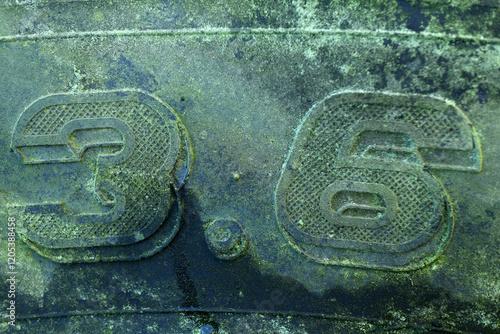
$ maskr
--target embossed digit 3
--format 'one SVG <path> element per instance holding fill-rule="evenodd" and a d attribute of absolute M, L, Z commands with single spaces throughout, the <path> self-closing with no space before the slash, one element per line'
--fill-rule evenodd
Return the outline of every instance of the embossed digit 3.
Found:
<path fill-rule="evenodd" d="M 37 168 L 53 164 L 63 164 L 70 175 L 77 164 L 86 164 L 91 171 L 91 178 L 83 182 L 78 174 L 73 177 L 81 183 L 73 186 L 91 195 L 70 199 L 48 198 L 41 203 L 10 203 L 10 210 L 18 215 L 22 222 L 21 235 L 32 245 L 46 249 L 73 248 L 85 248 L 105 246 L 130 245 L 144 240 L 158 230 L 168 215 L 173 201 L 171 188 L 175 187 L 184 180 L 173 180 L 173 172 L 181 152 L 182 140 L 176 115 L 154 98 L 136 91 L 121 91 L 104 93 L 51 95 L 34 102 L 20 117 L 13 132 L 12 146 L 20 155 L 24 164 Z"/>

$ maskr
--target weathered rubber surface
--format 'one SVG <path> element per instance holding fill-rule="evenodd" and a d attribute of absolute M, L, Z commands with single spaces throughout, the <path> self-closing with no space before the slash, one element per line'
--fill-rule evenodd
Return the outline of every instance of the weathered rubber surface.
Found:
<path fill-rule="evenodd" d="M 0 221 L 1 331 L 27 333 L 258 333 L 463 332 L 494 333 L 500 331 L 500 200 L 498 194 L 500 175 L 500 15 L 498 0 L 294 1 L 170 1 L 0 0 Z M 15 326 L 11 326 L 6 307 L 15 299 Z M 15 265 L 9 264 L 9 247 L 15 238 Z M 12 285 L 6 279 L 15 276 L 15 298 L 7 297 Z M 7 230 L 14 218 L 17 229 Z"/>

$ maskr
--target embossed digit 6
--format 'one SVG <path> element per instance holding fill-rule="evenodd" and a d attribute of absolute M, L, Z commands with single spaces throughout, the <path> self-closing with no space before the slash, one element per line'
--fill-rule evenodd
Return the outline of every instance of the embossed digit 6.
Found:
<path fill-rule="evenodd" d="M 278 221 L 289 239 L 305 255 L 323 263 L 393 270 L 406 270 L 420 267 L 433 260 L 442 252 L 451 235 L 453 220 L 450 202 L 444 188 L 428 170 L 441 169 L 477 172 L 481 170 L 481 156 L 479 142 L 474 130 L 464 114 L 454 105 L 445 101 L 425 96 L 358 92 L 349 92 L 330 96 L 310 111 L 299 128 L 279 182 L 276 194 L 276 210 Z"/>

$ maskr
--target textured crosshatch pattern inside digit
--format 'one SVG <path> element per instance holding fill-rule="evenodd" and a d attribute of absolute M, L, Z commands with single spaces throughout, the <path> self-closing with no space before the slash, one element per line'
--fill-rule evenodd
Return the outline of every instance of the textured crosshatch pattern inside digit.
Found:
<path fill-rule="evenodd" d="M 400 172 L 352 168 L 336 168 L 328 170 L 324 170 L 318 173 L 311 173 L 306 171 L 298 172 L 288 191 L 286 203 L 289 217 L 303 233 L 320 238 L 374 243 L 392 245 L 402 244 L 411 241 L 421 232 L 427 230 L 433 219 L 438 203 L 433 202 L 424 183 L 411 174 Z M 333 181 L 350 181 L 383 184 L 392 190 L 400 204 L 393 222 L 377 228 L 369 228 L 334 225 L 325 218 L 319 209 L 320 195 Z"/>
<path fill-rule="evenodd" d="M 114 117 L 122 120 L 129 125 L 135 136 L 135 142 L 136 146 L 133 154 L 125 164 L 135 167 L 137 169 L 157 170 L 161 169 L 169 150 L 169 130 L 163 118 L 149 107 L 144 104 L 133 101 L 116 101 L 114 102 L 101 102 L 81 103 L 58 105 L 54 105 L 43 109 L 32 117 L 24 131 L 25 136 L 53 135 L 59 133 L 64 125 L 71 120 L 82 119 L 90 119 Z"/>
<path fill-rule="evenodd" d="M 129 125 L 135 136 L 135 146 L 134 151 L 127 161 L 119 165 L 108 166 L 105 177 L 121 188 L 125 195 L 127 209 L 123 215 L 113 222 L 71 225 L 52 215 L 24 215 L 23 219 L 28 229 L 42 237 L 54 239 L 98 238 L 130 235 L 146 227 L 153 222 L 160 209 L 162 201 L 170 202 L 169 191 L 165 194 L 160 191 L 160 182 L 156 179 L 166 160 L 170 150 L 169 130 L 163 118 L 156 112 L 146 105 L 133 101 L 116 101 L 114 102 L 97 102 L 59 105 L 54 105 L 43 109 L 32 117 L 24 132 L 25 136 L 53 135 L 59 133 L 64 125 L 71 120 L 114 117 L 122 120 Z"/>
<path fill-rule="evenodd" d="M 296 224 L 301 221 L 297 228 L 307 234 L 321 238 L 388 244 L 400 244 L 408 242 L 415 238 L 420 232 L 425 231 L 432 222 L 437 203 L 433 203 L 428 189 L 412 175 L 400 172 L 380 170 L 335 168 L 335 163 L 341 146 L 349 129 L 358 121 L 371 120 L 378 120 L 410 123 L 421 130 L 426 137 L 435 139 L 437 142 L 458 145 L 463 136 L 449 118 L 436 110 L 418 107 L 360 103 L 353 103 L 340 105 L 324 112 L 316 121 L 308 137 L 301 155 L 294 167 L 293 175 L 286 193 L 286 207 L 290 220 Z M 322 215 L 319 209 L 320 196 L 326 187 L 335 181 L 350 181 L 376 183 L 388 186 L 395 194 L 400 204 L 394 221 L 387 225 L 377 228 L 346 227 L 333 225 Z"/>
<path fill-rule="evenodd" d="M 310 135 L 311 140 L 308 140 L 304 154 L 315 154 L 315 148 L 319 148 L 322 145 L 328 144 L 330 149 L 334 150 L 335 156 L 343 142 L 348 129 L 358 122 L 363 121 L 379 121 L 409 124 L 423 132 L 424 138 L 431 139 L 444 147 L 449 146 L 452 148 L 460 148 L 462 141 L 465 139 L 458 126 L 453 123 L 454 118 L 444 112 L 432 109 L 420 107 L 377 104 L 361 103 L 352 103 L 350 104 L 341 104 L 331 109 L 327 110 L 318 118 Z M 300 160 L 308 160 L 306 156 Z"/>
<path fill-rule="evenodd" d="M 135 177 L 126 177 L 132 182 L 124 183 L 120 185 L 123 190 L 134 189 L 126 199 L 127 204 L 130 208 L 114 222 L 85 224 L 69 224 L 55 215 L 47 214 L 36 214 L 22 215 L 21 217 L 29 231 L 45 238 L 56 239 L 95 238 L 103 238 L 117 236 L 127 236 L 143 229 L 153 222 L 161 204 L 160 198 L 169 202 L 170 198 L 167 194 L 161 194 L 157 183 L 152 178 L 146 177 L 139 178 Z M 124 172 L 119 172 L 116 177 L 123 177 Z"/>

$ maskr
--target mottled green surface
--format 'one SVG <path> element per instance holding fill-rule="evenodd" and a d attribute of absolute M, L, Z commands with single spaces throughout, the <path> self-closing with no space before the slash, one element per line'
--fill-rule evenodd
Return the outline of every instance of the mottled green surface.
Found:
<path fill-rule="evenodd" d="M 35 100 L 48 94 L 137 88 L 157 97 L 175 109 L 190 134 L 195 158 L 191 177 L 182 192 L 185 213 L 181 229 L 171 245 L 157 255 L 142 261 L 70 265 L 57 264 L 36 254 L 18 238 L 17 248 L 19 317 L 17 322 L 20 332 L 50 332 L 57 324 L 64 333 L 122 333 L 151 332 L 200 333 L 200 326 L 211 323 L 222 333 L 246 332 L 279 333 L 316 333 L 326 329 L 354 333 L 392 328 L 404 333 L 425 332 L 425 328 L 494 333 L 500 331 L 500 202 L 499 198 L 500 176 L 500 13 L 496 1 L 247 1 L 180 1 L 175 3 L 150 1 L 42 1 L 37 5 L 13 5 L 14 1 L 0 1 L 0 16 L 0 160 L 4 169 L 0 184 L 0 224 L 7 224 L 7 203 L 45 201 L 48 181 L 56 190 L 65 180 L 58 177 L 58 165 L 39 170 L 25 168 L 8 149 L 16 118 Z M 455 219 L 453 236 L 443 255 L 430 265 L 415 271 L 398 273 L 318 264 L 302 256 L 289 244 L 275 218 L 274 191 L 298 125 L 309 109 L 332 93 L 351 90 L 423 94 L 451 101 L 463 110 L 479 134 L 483 155 L 482 172 L 433 171 L 451 197 Z M 245 255 L 233 261 L 217 261 L 208 250 L 204 238 L 204 226 L 219 217 L 233 217 L 244 227 L 249 243 Z M 202 312 L 169 314 L 191 307 L 198 308 Z M 4 249 L 0 257 L 1 275 L 6 275 Z M 46 314 L 50 319 L 32 320 Z M 2 232 L 2 247 L 7 234 Z M 231 317 L 225 312 L 237 310 Z"/>

